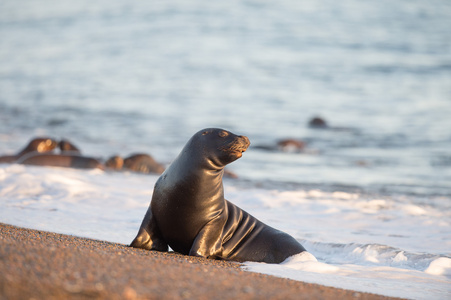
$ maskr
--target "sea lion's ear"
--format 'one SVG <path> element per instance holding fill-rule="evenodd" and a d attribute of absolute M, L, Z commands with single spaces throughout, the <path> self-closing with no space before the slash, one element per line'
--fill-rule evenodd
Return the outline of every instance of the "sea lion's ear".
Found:
<path fill-rule="evenodd" d="M 210 132 L 206 130 L 207 131 L 203 131 L 202 134 L 202 135 L 206 135 Z"/>

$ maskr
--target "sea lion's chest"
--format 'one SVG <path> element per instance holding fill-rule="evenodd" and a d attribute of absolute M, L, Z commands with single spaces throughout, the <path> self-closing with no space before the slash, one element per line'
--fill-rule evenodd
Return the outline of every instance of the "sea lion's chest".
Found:
<path fill-rule="evenodd" d="M 164 238 L 173 249 L 179 252 L 184 253 L 188 252 L 194 240 L 199 232 L 205 225 L 224 211 L 225 203 L 222 184 L 218 185 L 210 178 L 200 178 L 195 176 L 178 178 L 169 174 L 162 175 L 156 184 L 151 204 L 152 211 L 161 232 Z"/>

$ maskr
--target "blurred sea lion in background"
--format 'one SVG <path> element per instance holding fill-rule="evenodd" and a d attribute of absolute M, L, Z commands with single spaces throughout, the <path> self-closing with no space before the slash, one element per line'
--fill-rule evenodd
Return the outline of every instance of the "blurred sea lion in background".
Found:
<path fill-rule="evenodd" d="M 277 145 L 279 150 L 283 151 L 284 152 L 300 152 L 304 150 L 306 144 L 302 141 L 297 139 L 293 139 L 291 138 L 289 139 L 285 139 L 278 141 Z"/>
<path fill-rule="evenodd" d="M 298 139 L 290 138 L 286 138 L 288 139 L 284 139 L 277 141 L 278 142 L 274 145 L 257 145 L 252 148 L 269 151 L 278 151 L 294 153 L 302 152 L 305 150 L 306 144 L 304 141 Z"/>
<path fill-rule="evenodd" d="M 59 143 L 53 139 L 49 138 L 33 138 L 27 145 L 27 146 L 15 155 L 3 156 L 0 157 L 0 163 L 15 163 L 31 165 L 65 167 L 78 168 L 94 168 L 105 169 L 99 160 L 90 157 L 86 157 L 79 155 L 80 151 L 78 148 L 68 141 L 63 139 Z M 52 153 L 52 151 L 58 147 L 62 150 L 60 154 Z"/>
<path fill-rule="evenodd" d="M 118 170 L 126 170 L 141 173 L 147 174 L 151 173 L 156 174 L 160 174 L 165 170 L 164 166 L 153 159 L 150 155 L 143 153 L 137 153 L 139 154 L 134 154 L 124 159 L 118 155 L 110 157 L 105 163 L 105 167 L 109 169 Z"/>
<path fill-rule="evenodd" d="M 77 147 L 67 140 L 63 139 L 58 143 L 58 146 L 60 149 L 62 153 L 73 154 L 81 154 L 81 152 L 78 147 Z"/>
<path fill-rule="evenodd" d="M 134 154 L 124 159 L 117 155 L 110 158 L 105 162 L 105 166 L 107 169 L 120 170 L 127 170 L 139 173 L 150 174 L 162 174 L 166 168 L 163 165 L 155 161 L 150 155 L 142 153 L 138 154 Z M 229 170 L 224 170 L 224 177 L 235 179 L 239 177 L 233 172 Z"/>
<path fill-rule="evenodd" d="M 13 155 L 0 156 L 0 163 L 13 163 L 23 156 L 27 154 L 35 152 L 36 153 L 41 153 L 50 152 L 54 150 L 58 144 L 55 140 L 45 137 L 39 137 L 33 139 L 20 151 L 17 154 Z"/>
<path fill-rule="evenodd" d="M 136 172 L 149 174 L 147 173 L 153 173 L 160 174 L 164 172 L 165 168 L 160 164 L 153 159 L 150 155 L 142 153 L 137 153 L 139 154 L 134 154 L 124 159 L 123 169 L 130 170 Z"/>
<path fill-rule="evenodd" d="M 103 164 L 98 160 L 94 158 L 77 155 L 65 154 L 51 154 L 41 153 L 37 154 L 31 153 L 24 156 L 17 160 L 17 163 L 28 165 L 42 166 L 63 167 L 69 168 L 90 169 L 97 168 L 103 170 L 104 168 Z"/>
<path fill-rule="evenodd" d="M 0 157 L 0 163 L 16 163 L 30 165 L 62 167 L 88 169 L 93 168 L 119 170 L 123 169 L 141 173 L 152 173 L 161 174 L 164 170 L 164 166 L 155 161 L 150 155 L 141 153 L 132 155 L 124 160 L 118 156 L 114 156 L 107 160 L 104 166 L 100 160 L 92 157 L 82 156 L 79 148 L 65 138 L 58 142 L 49 138 L 35 138 L 22 150 L 15 155 L 4 156 Z M 60 150 L 60 153 L 45 153 L 55 149 L 57 146 Z"/>
<path fill-rule="evenodd" d="M 120 170 L 123 168 L 124 161 L 123 158 L 117 155 L 111 157 L 105 162 L 105 166 L 107 169 Z"/>

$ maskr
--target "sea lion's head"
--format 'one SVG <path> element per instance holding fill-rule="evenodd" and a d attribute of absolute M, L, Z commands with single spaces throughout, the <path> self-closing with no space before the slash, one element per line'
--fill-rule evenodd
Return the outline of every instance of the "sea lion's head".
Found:
<path fill-rule="evenodd" d="M 36 151 L 42 153 L 51 151 L 55 149 L 57 145 L 56 141 L 50 138 L 36 138 L 32 140 L 31 140 L 24 150 L 22 150 L 23 154 Z"/>
<path fill-rule="evenodd" d="M 59 147 L 61 151 L 66 152 L 66 151 L 76 153 L 80 153 L 80 150 L 74 145 L 70 142 L 64 139 L 62 139 L 58 144 Z"/>
<path fill-rule="evenodd" d="M 323 118 L 319 117 L 313 117 L 309 122 L 309 127 L 313 128 L 320 129 L 328 128 L 328 124 L 327 123 Z"/>
<path fill-rule="evenodd" d="M 245 136 L 240 136 L 226 130 L 217 128 L 208 128 L 200 131 L 194 136 L 195 142 L 199 144 L 200 148 L 199 149 L 205 157 L 217 167 L 222 167 L 236 160 L 242 156 L 242 153 L 246 151 L 250 144 L 249 139 Z"/>

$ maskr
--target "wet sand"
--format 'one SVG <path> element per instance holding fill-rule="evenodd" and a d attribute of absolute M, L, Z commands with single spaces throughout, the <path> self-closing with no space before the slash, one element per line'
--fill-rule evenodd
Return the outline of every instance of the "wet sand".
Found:
<path fill-rule="evenodd" d="M 125 245 L 35 230 L 26 229 L 0 223 L 0 299 L 179 299 L 365 299 L 395 299 L 387 297 L 311 284 L 243 271 L 239 263 L 203 259 L 171 253 L 163 253 L 131 248 Z"/>

